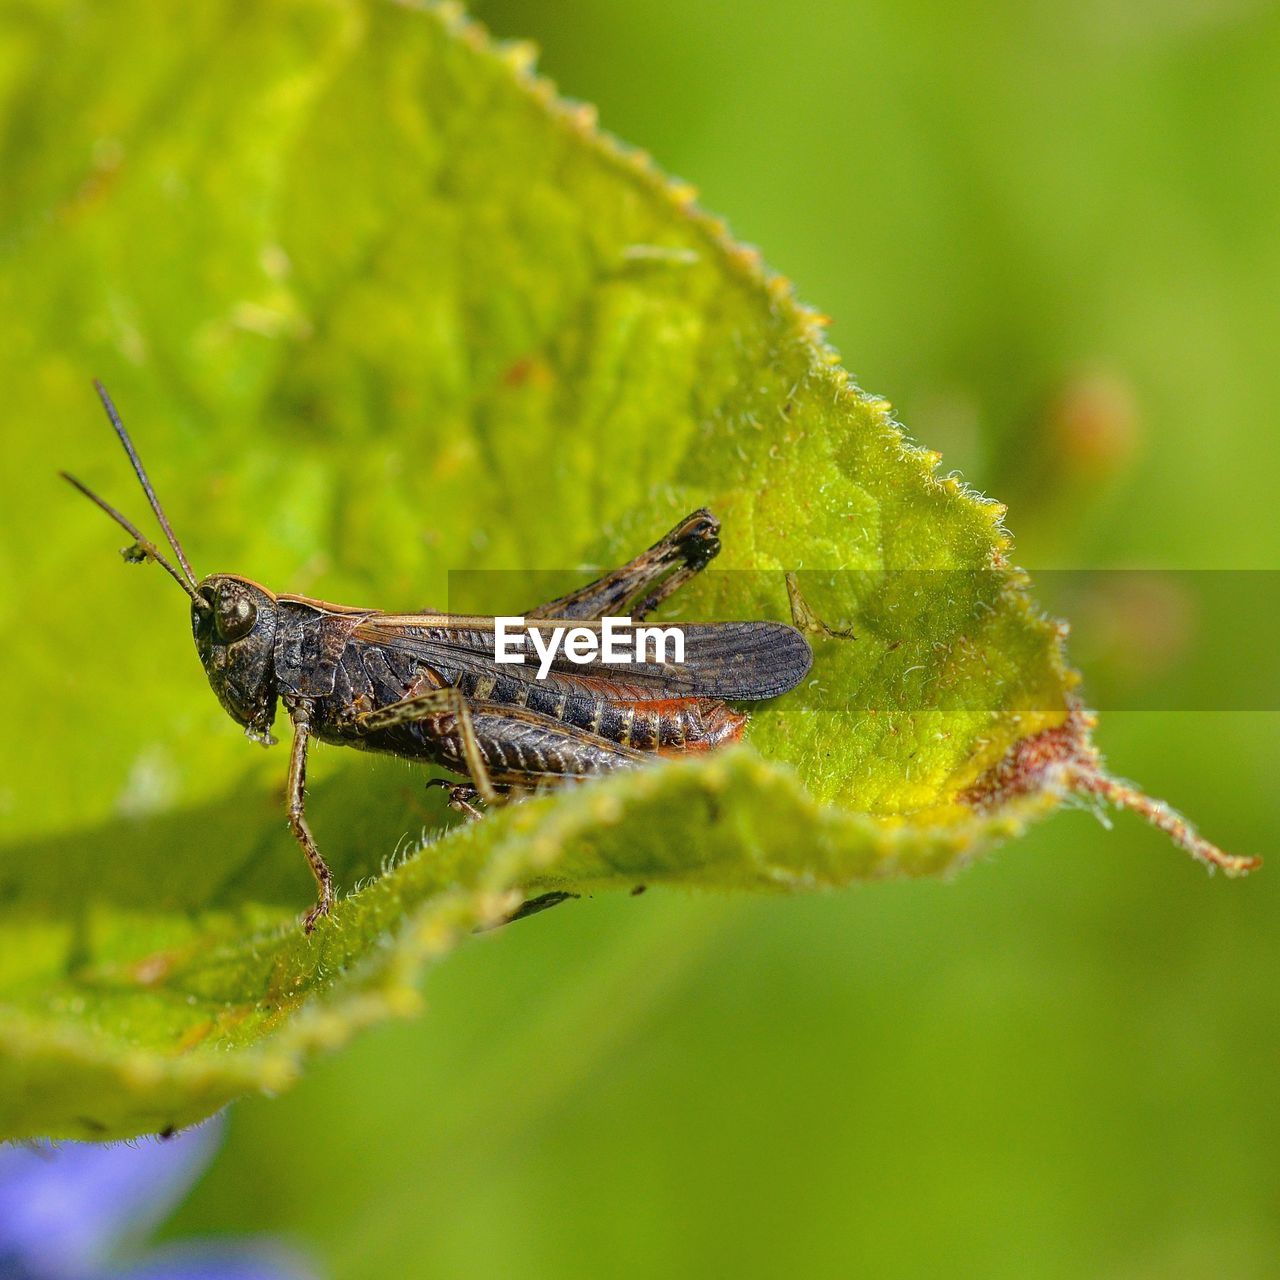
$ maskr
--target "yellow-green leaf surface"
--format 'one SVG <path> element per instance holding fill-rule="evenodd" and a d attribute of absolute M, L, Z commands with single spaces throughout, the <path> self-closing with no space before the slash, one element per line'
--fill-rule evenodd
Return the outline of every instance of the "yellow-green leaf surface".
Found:
<path fill-rule="evenodd" d="M 822 341 L 819 319 L 645 158 L 598 134 L 590 109 L 559 102 L 522 47 L 495 47 L 456 11 L 371 0 L 90 6 L 50 2 L 11 5 L 0 51 L 4 183 L 0 190 L 0 367 L 6 392 L 6 525 L 0 583 L 8 720 L 0 795 L 0 1136 L 126 1136 L 194 1121 L 244 1092 L 286 1087 L 312 1053 L 414 1003 L 423 965 L 538 892 L 664 885 L 790 890 L 945 871 L 1079 791 L 1137 805 L 1201 855 L 1215 856 L 1173 816 L 1100 773 L 1054 623 L 1040 616 L 1007 561 L 999 508 L 935 473 L 936 458 L 907 444 L 884 403 L 861 394 Z M 119 533 L 53 477 L 65 465 L 135 514 L 143 507 L 88 385 L 93 374 L 111 386 L 199 572 L 242 571 L 274 587 L 400 611 L 454 602 L 450 570 L 503 570 L 467 580 L 489 610 L 532 606 L 535 571 L 586 571 L 627 558 L 694 506 L 710 505 L 723 521 L 723 556 L 666 611 L 684 617 L 789 617 L 788 572 L 813 629 L 814 671 L 802 688 L 755 710 L 746 745 L 530 800 L 468 825 L 448 814 L 419 767 L 322 749 L 313 762 L 312 825 L 346 895 L 310 938 L 296 927 L 312 884 L 282 819 L 283 754 L 247 744 L 211 697 L 190 645 L 185 600 L 159 571 L 121 566 Z"/>

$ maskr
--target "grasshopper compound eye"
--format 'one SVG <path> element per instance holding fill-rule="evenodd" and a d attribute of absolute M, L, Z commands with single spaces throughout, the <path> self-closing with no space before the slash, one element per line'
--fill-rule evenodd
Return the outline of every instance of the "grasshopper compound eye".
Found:
<path fill-rule="evenodd" d="M 257 608 L 249 593 L 239 586 L 229 585 L 222 588 L 217 597 L 214 608 L 215 625 L 220 639 L 229 643 L 244 637 L 252 630 L 257 616 Z"/>

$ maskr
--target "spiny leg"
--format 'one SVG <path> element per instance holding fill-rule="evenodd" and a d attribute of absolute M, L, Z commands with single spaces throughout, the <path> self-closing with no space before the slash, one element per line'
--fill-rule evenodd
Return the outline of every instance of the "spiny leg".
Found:
<path fill-rule="evenodd" d="M 452 686 L 428 690 L 366 713 L 357 719 L 357 726 L 364 731 L 371 732 L 442 716 L 452 716 L 455 722 L 467 771 L 480 797 L 487 803 L 494 803 L 498 798 L 476 735 L 468 701 L 460 691 Z"/>
<path fill-rule="evenodd" d="M 301 701 L 290 709 L 293 733 L 287 788 L 287 812 L 290 829 L 302 848 L 317 882 L 319 897 L 317 903 L 305 917 L 303 923 L 304 932 L 311 933 L 318 919 L 331 911 L 333 903 L 332 874 L 316 845 L 305 817 L 305 799 L 306 765 L 310 724 L 311 706 L 309 702 Z"/>
<path fill-rule="evenodd" d="M 686 517 L 654 545 L 626 564 L 575 591 L 527 611 L 526 617 L 594 620 L 609 616 L 628 616 L 639 621 L 705 567 L 720 552 L 719 523 L 707 509 L 699 509 Z"/>

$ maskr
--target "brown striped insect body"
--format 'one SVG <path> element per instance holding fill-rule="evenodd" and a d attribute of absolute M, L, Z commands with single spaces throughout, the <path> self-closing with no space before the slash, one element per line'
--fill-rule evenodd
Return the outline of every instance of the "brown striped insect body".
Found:
<path fill-rule="evenodd" d="M 294 727 L 288 791 L 288 819 L 318 881 L 319 899 L 304 921 L 308 931 L 333 905 L 332 877 L 308 829 L 304 808 L 306 758 L 310 738 L 425 761 L 466 777 L 450 788 L 453 806 L 475 815 L 475 799 L 491 803 L 518 792 L 636 767 L 657 757 L 707 750 L 741 737 L 747 718 L 727 703 L 771 698 L 792 689 L 808 672 L 812 654 L 803 634 L 784 623 L 765 621 L 676 624 L 683 641 L 683 662 L 657 657 L 622 667 L 560 656 L 545 665 L 499 665 L 495 658 L 495 618 L 431 612 L 395 614 L 272 592 L 241 575 L 219 574 L 197 579 L 155 495 L 140 459 L 108 395 L 97 385 L 104 406 L 173 552 L 176 565 L 119 512 L 74 478 L 65 477 L 134 537 L 125 558 L 158 562 L 190 597 L 194 641 L 211 686 L 225 710 L 254 738 L 266 744 L 280 704 Z M 532 654 L 532 630 L 563 625 L 598 631 L 608 617 L 641 620 L 719 554 L 719 525 L 706 509 L 690 514 L 648 550 L 592 583 L 528 611 L 522 644 Z"/>

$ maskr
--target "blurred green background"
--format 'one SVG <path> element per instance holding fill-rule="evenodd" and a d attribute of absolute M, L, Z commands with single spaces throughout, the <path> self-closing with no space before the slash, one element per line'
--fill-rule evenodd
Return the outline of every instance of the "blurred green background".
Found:
<path fill-rule="evenodd" d="M 223 1156 L 171 1225 L 173 1234 L 260 1229 L 294 1238 L 335 1276 L 863 1273 L 870 1276 L 1255 1277 L 1280 1275 L 1280 1131 L 1276 1106 L 1280 861 L 1273 802 L 1279 724 L 1274 714 L 1110 713 L 1098 735 L 1115 769 L 1176 802 L 1229 849 L 1272 854 L 1273 868 L 1242 884 L 1215 881 L 1128 818 L 1110 835 L 1086 813 L 1066 813 L 949 883 L 888 884 L 827 897 L 761 901 L 663 893 L 577 902 L 465 948 L 432 976 L 423 1020 L 379 1029 L 313 1070 L 287 1097 L 238 1104 Z M 544 0 L 474 6 L 499 35 L 533 37 L 563 91 L 598 103 L 603 124 L 684 177 L 833 321 L 832 337 L 862 386 L 890 398 L 913 434 L 1009 507 L 1020 562 L 1028 566 L 1276 567 L 1280 552 L 1276 505 L 1280 229 L 1280 11 L 1243 0 L 964 6 L 895 2 Z"/>

